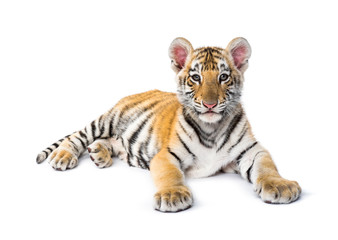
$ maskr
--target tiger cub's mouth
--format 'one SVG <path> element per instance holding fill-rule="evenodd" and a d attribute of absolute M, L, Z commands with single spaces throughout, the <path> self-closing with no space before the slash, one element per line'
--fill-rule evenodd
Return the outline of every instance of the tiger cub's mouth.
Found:
<path fill-rule="evenodd" d="M 199 118 L 203 121 L 209 123 L 214 123 L 222 119 L 222 115 L 219 113 L 212 110 L 208 110 L 208 111 L 199 114 Z"/>

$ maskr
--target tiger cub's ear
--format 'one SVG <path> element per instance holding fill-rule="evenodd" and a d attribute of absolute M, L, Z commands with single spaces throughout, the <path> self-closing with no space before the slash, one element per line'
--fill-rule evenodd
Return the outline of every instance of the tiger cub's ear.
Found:
<path fill-rule="evenodd" d="M 171 60 L 172 68 L 177 74 L 183 67 L 184 67 L 187 59 L 193 51 L 193 48 L 190 42 L 184 38 L 179 37 L 179 38 L 174 39 L 169 48 L 169 56 Z"/>
<path fill-rule="evenodd" d="M 234 39 L 228 44 L 228 45 L 226 49 L 229 54 L 231 59 L 238 70 L 239 70 L 243 73 L 248 67 L 248 59 L 250 58 L 251 54 L 251 48 L 248 42 L 245 38 L 239 37 Z"/>

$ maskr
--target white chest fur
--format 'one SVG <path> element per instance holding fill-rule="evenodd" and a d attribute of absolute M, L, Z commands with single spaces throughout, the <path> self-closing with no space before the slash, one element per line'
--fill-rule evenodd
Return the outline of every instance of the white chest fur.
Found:
<path fill-rule="evenodd" d="M 195 155 L 195 158 L 191 161 L 189 161 L 190 163 L 185 173 L 187 177 L 195 178 L 206 177 L 214 174 L 220 170 L 223 166 L 227 165 L 229 158 L 225 153 L 224 155 L 224 151 L 220 152 L 217 152 L 217 150 L 216 146 L 212 148 L 208 148 L 200 145 L 201 144 L 193 144 L 197 146 L 196 148 L 191 148 L 191 149 Z"/>
<path fill-rule="evenodd" d="M 245 123 L 245 118 L 239 121 L 234 128 L 229 127 L 231 121 L 233 121 L 234 117 L 228 119 L 225 123 L 217 128 L 208 128 L 208 126 L 204 126 L 203 130 L 206 134 L 203 135 L 208 137 L 205 137 L 196 134 L 196 129 L 194 129 L 190 126 L 181 118 L 181 123 L 185 128 L 185 134 L 181 134 L 182 139 L 186 144 L 192 154 L 186 154 L 183 163 L 186 167 L 185 174 L 189 177 L 196 178 L 209 176 L 214 174 L 230 163 L 234 158 L 234 151 L 230 152 L 229 150 L 238 139 L 238 137 Z"/>

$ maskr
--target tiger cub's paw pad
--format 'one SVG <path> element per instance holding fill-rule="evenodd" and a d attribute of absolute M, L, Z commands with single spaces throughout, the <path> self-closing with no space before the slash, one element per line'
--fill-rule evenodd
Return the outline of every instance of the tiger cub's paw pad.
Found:
<path fill-rule="evenodd" d="M 164 189 L 156 193 L 154 197 L 155 202 L 154 203 L 154 208 L 162 212 L 176 212 L 184 210 L 192 206 L 193 198 L 192 200 L 192 195 L 188 188 L 184 186 L 174 186 L 176 187 L 172 187 Z"/>
<path fill-rule="evenodd" d="M 295 181 L 291 181 L 284 179 L 280 177 L 269 177 L 259 182 L 255 188 L 255 190 L 265 203 L 290 203 L 297 200 L 299 197 L 301 193 L 301 188 L 297 182 Z"/>
<path fill-rule="evenodd" d="M 49 164 L 56 170 L 60 171 L 64 171 L 67 169 L 71 169 L 77 166 L 78 164 L 78 160 L 76 156 L 71 152 L 67 150 L 63 149 L 56 149 L 51 156 L 49 160 Z"/>
<path fill-rule="evenodd" d="M 111 155 L 112 155 L 110 150 L 104 145 L 100 143 L 95 143 L 88 147 L 88 151 L 91 159 L 95 164 L 97 166 L 100 168 L 104 168 L 109 167 L 112 165 L 113 161 Z"/>

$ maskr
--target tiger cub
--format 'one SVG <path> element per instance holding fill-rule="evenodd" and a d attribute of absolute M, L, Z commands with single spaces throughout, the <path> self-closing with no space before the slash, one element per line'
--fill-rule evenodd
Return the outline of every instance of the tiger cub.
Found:
<path fill-rule="evenodd" d="M 49 163 L 54 169 L 63 171 L 77 166 L 79 157 L 87 148 L 92 161 L 100 168 L 110 167 L 113 162 L 113 157 L 118 157 L 132 166 L 149 169 L 158 191 L 154 196 L 154 209 L 164 212 L 176 212 L 189 208 L 193 202 L 192 193 L 185 184 L 185 176 L 194 178 L 210 176 L 220 171 L 237 173 L 253 184 L 254 189 L 264 202 L 271 203 L 289 203 L 298 199 L 302 190 L 297 182 L 287 180 L 281 177 L 268 151 L 255 139 L 240 100 L 244 78 L 243 75 L 248 66 L 248 60 L 251 54 L 251 47 L 245 38 L 235 38 L 228 45 L 226 49 L 215 47 L 205 47 L 194 49 L 189 41 L 183 38 L 176 38 L 170 45 L 169 52 L 172 68 L 176 73 L 177 93 L 168 93 L 155 90 L 126 97 L 119 101 L 114 107 L 79 131 L 65 137 L 52 145 L 40 153 L 37 158 L 37 162 L 41 164 L 50 154 Z"/>

